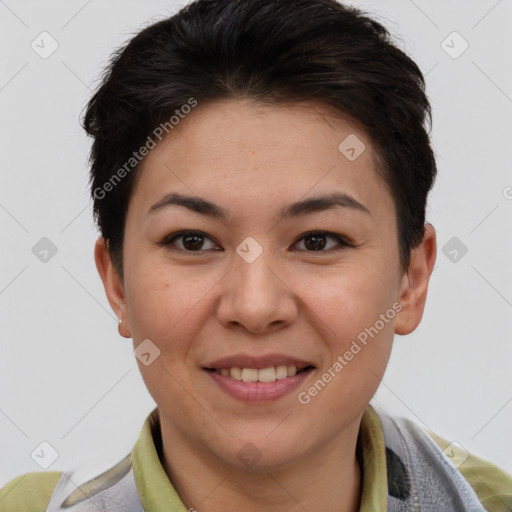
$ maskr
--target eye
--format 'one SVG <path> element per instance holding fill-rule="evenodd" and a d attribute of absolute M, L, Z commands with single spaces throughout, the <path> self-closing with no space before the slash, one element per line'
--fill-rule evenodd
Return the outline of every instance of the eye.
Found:
<path fill-rule="evenodd" d="M 327 244 L 325 239 L 330 239 L 335 241 L 339 247 L 333 249 L 336 250 L 340 250 L 346 247 L 350 247 L 353 245 L 339 235 L 324 231 L 314 231 L 302 236 L 296 244 L 303 240 L 307 252 L 329 252 L 325 250 Z M 332 247 L 327 249 L 331 251 Z"/>
<path fill-rule="evenodd" d="M 199 231 L 181 231 L 167 236 L 160 244 L 164 246 L 173 246 L 177 240 L 181 241 L 181 247 L 170 247 L 171 249 L 188 252 L 201 252 L 205 240 L 209 240 L 213 242 L 207 235 Z M 217 247 L 214 243 L 213 247 Z"/>

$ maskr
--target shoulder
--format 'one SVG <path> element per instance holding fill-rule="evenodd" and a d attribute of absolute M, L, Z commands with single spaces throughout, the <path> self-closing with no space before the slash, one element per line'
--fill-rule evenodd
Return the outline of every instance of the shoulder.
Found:
<path fill-rule="evenodd" d="M 119 462 L 99 475 L 77 486 L 73 480 L 74 472 L 37 472 L 27 473 L 15 478 L 0 490 L 0 512 L 46 512 L 51 502 L 53 511 L 55 506 L 68 508 L 94 497 L 96 504 L 108 503 L 112 504 L 114 499 L 120 510 L 126 510 L 127 504 L 137 503 L 137 491 L 133 489 L 130 471 L 132 467 L 131 452 Z"/>
<path fill-rule="evenodd" d="M 460 444 L 448 441 L 442 437 L 426 429 L 425 430 L 457 468 L 464 478 L 471 486 L 482 504 L 488 512 L 499 512 L 507 510 L 512 510 L 512 477 L 508 474 L 493 464 L 465 450 Z"/>
<path fill-rule="evenodd" d="M 419 475 L 435 482 L 441 486 L 448 482 L 443 489 L 447 492 L 446 496 L 451 496 L 454 490 L 460 498 L 469 499 L 464 489 L 472 489 L 473 495 L 470 505 L 474 506 L 478 503 L 488 512 L 499 512 L 512 511 L 512 477 L 504 471 L 493 464 L 469 452 L 456 442 L 451 442 L 405 417 L 393 415 L 383 408 L 372 404 L 372 408 L 377 414 L 380 420 L 385 440 L 386 449 L 391 448 L 403 456 L 412 472 L 417 470 Z M 423 489 L 421 485 L 417 490 L 421 494 Z"/>
<path fill-rule="evenodd" d="M 0 509 L 4 512 L 39 512 L 44 511 L 47 507 L 54 489 L 62 473 L 53 471 L 47 472 L 33 472 L 24 474 L 17 477 L 8 482 L 4 487 L 0 489 Z"/>

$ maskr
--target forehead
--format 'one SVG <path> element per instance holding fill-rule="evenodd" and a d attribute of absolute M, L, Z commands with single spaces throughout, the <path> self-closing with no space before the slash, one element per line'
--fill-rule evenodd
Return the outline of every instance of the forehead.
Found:
<path fill-rule="evenodd" d="M 148 207 L 165 194 L 174 191 L 212 198 L 226 207 L 240 199 L 248 211 L 255 207 L 266 207 L 269 201 L 280 204 L 294 201 L 312 195 L 336 191 L 348 193 L 358 201 L 371 207 L 393 208 L 388 188 L 376 171 L 378 159 L 371 141 L 363 128 L 347 117 L 343 117 L 324 104 L 314 102 L 289 105 L 264 104 L 248 100 L 224 100 L 196 106 L 145 158 L 139 168 L 133 194 L 133 200 Z"/>

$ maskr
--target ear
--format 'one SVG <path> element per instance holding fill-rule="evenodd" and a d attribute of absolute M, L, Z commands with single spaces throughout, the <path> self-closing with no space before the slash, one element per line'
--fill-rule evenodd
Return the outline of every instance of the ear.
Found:
<path fill-rule="evenodd" d="M 119 326 L 119 334 L 127 339 L 131 337 L 128 315 L 126 313 L 127 308 L 126 303 L 124 287 L 121 277 L 113 265 L 108 249 L 107 243 L 103 237 L 99 237 L 95 245 L 94 255 L 97 269 L 102 280 L 108 300 L 114 312 L 122 322 Z"/>
<path fill-rule="evenodd" d="M 435 264 L 437 251 L 436 235 L 435 228 L 430 224 L 426 224 L 424 238 L 419 246 L 411 251 L 411 260 L 407 271 L 401 281 L 399 302 L 402 306 L 395 323 L 395 333 L 402 335 L 408 334 L 415 330 L 419 324 L 423 315 L 427 294 L 429 280 Z"/>

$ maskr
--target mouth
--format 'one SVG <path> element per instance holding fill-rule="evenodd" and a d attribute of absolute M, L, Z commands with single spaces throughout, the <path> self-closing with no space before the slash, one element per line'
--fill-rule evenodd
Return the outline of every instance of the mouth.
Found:
<path fill-rule="evenodd" d="M 202 368 L 221 391 L 238 400 L 253 403 L 261 403 L 276 400 L 290 394 L 305 382 L 311 373 L 315 371 L 316 367 L 307 361 L 283 354 L 274 353 L 264 355 L 234 354 L 211 362 Z"/>
<path fill-rule="evenodd" d="M 275 366 L 270 366 L 262 368 L 220 367 L 222 368 L 203 368 L 207 371 L 239 381 L 250 383 L 254 382 L 269 383 L 289 378 L 299 374 L 312 371 L 315 367 L 311 365 L 302 366 L 288 365 L 279 365 Z"/>

